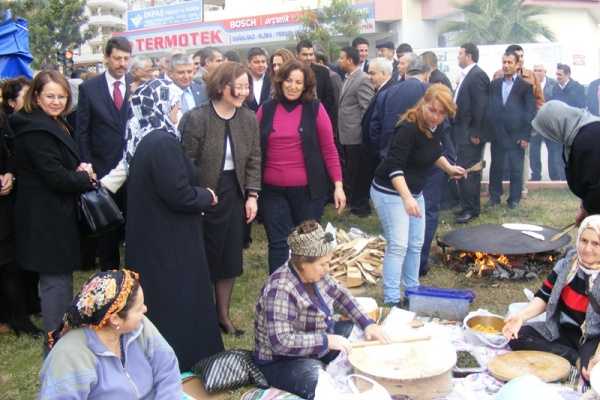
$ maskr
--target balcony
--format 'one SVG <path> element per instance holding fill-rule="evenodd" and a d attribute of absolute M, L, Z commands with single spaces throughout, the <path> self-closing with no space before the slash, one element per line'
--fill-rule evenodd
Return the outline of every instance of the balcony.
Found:
<path fill-rule="evenodd" d="M 127 10 L 127 2 L 119 0 L 88 0 L 86 4 L 90 9 L 99 7 L 104 8 L 113 9 L 117 11 L 123 12 Z"/>
<path fill-rule="evenodd" d="M 111 15 L 93 15 L 89 16 L 88 25 L 102 26 L 111 27 L 121 29 L 125 28 L 125 23 L 123 19 L 119 17 Z"/>

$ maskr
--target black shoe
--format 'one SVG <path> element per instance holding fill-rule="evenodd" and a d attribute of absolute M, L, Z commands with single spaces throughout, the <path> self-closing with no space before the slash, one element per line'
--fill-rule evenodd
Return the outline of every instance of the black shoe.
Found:
<path fill-rule="evenodd" d="M 461 208 L 460 208 L 457 210 L 453 211 L 453 213 L 455 216 L 459 216 L 465 213 L 465 210 Z"/>
<path fill-rule="evenodd" d="M 467 223 L 472 220 L 478 217 L 478 215 L 473 214 L 467 211 L 467 212 L 464 213 L 456 217 L 455 222 L 459 224 L 463 224 Z"/>
<path fill-rule="evenodd" d="M 509 201 L 507 204 L 509 209 L 517 209 L 519 207 L 519 203 L 514 201 Z"/>
<path fill-rule="evenodd" d="M 352 214 L 360 218 L 365 218 L 370 216 L 372 212 L 371 211 L 370 209 L 352 209 L 350 210 L 351 214 Z"/>
<path fill-rule="evenodd" d="M 500 205 L 500 201 L 501 200 L 497 199 L 490 198 L 490 199 L 487 204 L 488 207 L 496 207 Z"/>
<path fill-rule="evenodd" d="M 235 328 L 232 324 L 230 328 L 227 328 L 225 324 L 219 322 L 219 326 L 221 330 L 224 334 L 231 335 L 232 335 L 237 338 L 242 337 L 245 333 L 245 331 L 240 329 Z"/>

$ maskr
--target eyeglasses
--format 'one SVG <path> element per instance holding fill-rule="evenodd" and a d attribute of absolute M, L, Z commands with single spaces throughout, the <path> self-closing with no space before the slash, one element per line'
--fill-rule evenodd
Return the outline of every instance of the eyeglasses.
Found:
<path fill-rule="evenodd" d="M 66 102 L 68 98 L 68 96 L 58 95 L 42 95 L 46 100 L 50 101 L 54 101 L 56 100 L 60 102 Z"/>

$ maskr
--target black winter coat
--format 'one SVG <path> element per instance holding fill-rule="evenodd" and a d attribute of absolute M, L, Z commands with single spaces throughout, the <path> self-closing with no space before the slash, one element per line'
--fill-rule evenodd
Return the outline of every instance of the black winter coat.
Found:
<path fill-rule="evenodd" d="M 14 185 L 13 190 L 8 196 L 0 196 L 0 266 L 8 263 L 14 260 L 14 237 L 13 214 L 13 201 Z M 10 172 L 14 174 L 13 156 L 11 147 L 12 135 L 6 123 L 0 133 L 0 176 Z"/>
<path fill-rule="evenodd" d="M 92 185 L 87 174 L 75 170 L 81 162 L 77 145 L 67 130 L 66 121 L 63 125 L 39 109 L 28 113 L 22 111 L 11 116 L 10 123 L 15 134 L 14 145 L 15 151 L 17 183 L 15 211 L 16 254 L 21 268 L 42 273 L 65 273 L 72 272 L 80 266 L 80 237 L 77 202 L 79 194 L 91 189 Z"/>

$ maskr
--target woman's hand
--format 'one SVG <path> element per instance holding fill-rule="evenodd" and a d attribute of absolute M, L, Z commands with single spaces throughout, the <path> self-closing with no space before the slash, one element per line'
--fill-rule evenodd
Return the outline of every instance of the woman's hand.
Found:
<path fill-rule="evenodd" d="M 208 188 L 205 189 L 208 190 L 212 196 L 212 199 L 211 206 L 214 206 L 218 204 L 218 197 L 212 189 Z"/>
<path fill-rule="evenodd" d="M 509 340 L 514 339 L 518 339 L 518 334 L 524 322 L 522 317 L 517 314 L 509 317 L 505 320 L 505 324 L 502 331 L 503 335 Z"/>
<path fill-rule="evenodd" d="M 335 185 L 334 196 L 333 194 L 334 200 L 334 204 L 338 214 L 339 215 L 342 213 L 346 206 L 346 196 L 344 191 L 342 182 L 336 182 Z"/>
<path fill-rule="evenodd" d="M 464 168 L 457 165 L 453 165 L 448 169 L 448 174 L 450 178 L 455 179 L 467 178 L 467 172 Z"/>
<path fill-rule="evenodd" d="M 246 221 L 247 224 L 251 223 L 255 218 L 257 214 L 258 207 L 257 202 L 257 198 L 252 196 L 249 196 L 246 201 L 245 205 Z"/>
<path fill-rule="evenodd" d="M 5 173 L 4 175 L 0 175 L 0 196 L 6 196 L 11 193 L 13 187 L 13 183 L 14 177 L 12 173 Z"/>
<path fill-rule="evenodd" d="M 404 206 L 406 211 L 408 215 L 414 217 L 419 218 L 422 216 L 421 213 L 419 206 L 416 200 L 411 196 L 408 197 L 403 199 Z"/>
<path fill-rule="evenodd" d="M 592 370 L 597 363 L 600 362 L 600 354 L 595 354 L 589 361 L 587 367 L 583 367 L 581 371 L 582 376 L 589 382 L 590 380 L 590 375 Z"/>
<path fill-rule="evenodd" d="M 346 338 L 342 336 L 338 335 L 327 335 L 328 342 L 328 346 L 329 350 L 335 350 L 347 353 L 351 350 L 351 345 L 350 341 Z"/>
<path fill-rule="evenodd" d="M 588 212 L 585 209 L 582 204 L 581 204 L 576 216 L 576 225 L 579 226 L 584 219 L 588 216 Z"/>
<path fill-rule="evenodd" d="M 383 343 L 390 343 L 390 338 L 385 333 L 380 325 L 374 323 L 370 325 L 365 329 L 365 336 L 368 341 L 375 340 L 379 341 Z"/>
<path fill-rule="evenodd" d="M 177 126 L 179 121 L 180 102 L 176 102 L 171 108 L 168 115 L 169 119 L 174 126 Z"/>
<path fill-rule="evenodd" d="M 88 163 L 80 163 L 76 170 L 78 171 L 82 171 L 87 173 L 89 178 L 91 182 L 96 182 L 97 177 L 96 176 L 95 172 L 93 170 L 92 164 Z"/>

